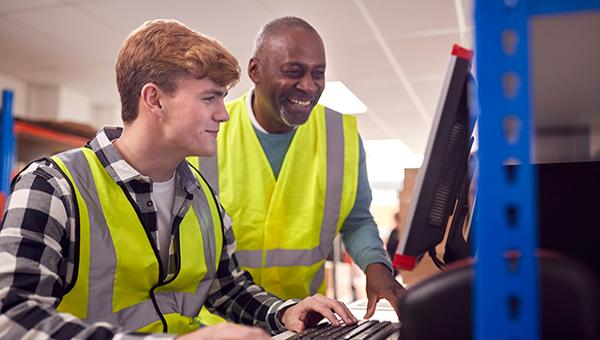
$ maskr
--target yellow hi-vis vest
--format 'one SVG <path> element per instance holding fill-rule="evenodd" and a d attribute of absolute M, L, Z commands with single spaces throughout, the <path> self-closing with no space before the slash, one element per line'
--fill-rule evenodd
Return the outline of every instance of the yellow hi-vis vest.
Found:
<path fill-rule="evenodd" d="M 60 169 L 71 184 L 78 215 L 76 219 L 77 226 L 75 274 L 57 308 L 59 312 L 69 313 L 89 323 L 106 322 L 132 330 L 154 333 L 165 332 L 180 334 L 189 332 L 200 327 L 197 316 L 206 298 L 216 272 L 222 248 L 222 221 L 216 201 L 206 182 L 196 173 L 199 185 L 193 193 L 193 202 L 177 229 L 176 236 L 177 253 L 179 265 L 178 272 L 167 281 L 163 281 L 166 275 L 155 244 L 145 230 L 136 211 L 122 187 L 112 179 L 90 148 L 80 148 L 56 155 L 50 158 Z"/>
<path fill-rule="evenodd" d="M 217 140 L 218 152 L 216 157 L 199 159 L 199 165 L 207 180 L 216 191 L 225 210 L 231 215 L 237 243 L 236 256 L 242 268 L 250 272 L 255 281 L 268 291 L 282 298 L 302 298 L 319 292 L 325 293 L 324 274 L 324 261 L 332 249 L 334 239 L 355 202 L 358 178 L 359 150 L 358 132 L 355 117 L 340 114 L 321 105 L 315 107 L 306 123 L 298 127 L 285 156 L 279 176 L 276 180 L 247 112 L 246 95 L 226 105 L 231 119 L 222 125 Z"/>

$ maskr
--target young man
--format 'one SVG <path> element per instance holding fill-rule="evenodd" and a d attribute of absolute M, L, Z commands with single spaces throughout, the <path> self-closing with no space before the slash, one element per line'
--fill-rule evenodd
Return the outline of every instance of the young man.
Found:
<path fill-rule="evenodd" d="M 198 314 L 202 305 L 234 322 L 259 326 L 273 333 L 288 329 L 299 331 L 322 316 L 337 324 L 336 313 L 347 323 L 357 322 L 342 303 L 317 295 L 299 302 L 282 300 L 263 291 L 246 272 L 239 269 L 234 252 L 235 244 L 230 220 L 201 176 L 184 161 L 187 156 L 211 156 L 216 152 L 215 140 L 220 123 L 229 120 L 222 98 L 239 77 L 239 67 L 234 57 L 217 42 L 173 21 L 158 20 L 145 23 L 128 37 L 121 48 L 116 65 L 117 83 L 121 97 L 124 128 L 105 127 L 83 148 L 71 150 L 31 164 L 15 178 L 7 204 L 0 234 L 0 337 L 14 339 L 33 337 L 57 339 L 167 337 L 174 335 L 153 333 L 185 334 L 181 339 L 268 338 L 261 329 L 229 324 L 199 329 Z"/>
<path fill-rule="evenodd" d="M 258 33 L 247 71 L 255 87 L 244 96 L 227 104 L 231 119 L 219 132 L 217 157 L 200 159 L 200 167 L 219 196 L 224 207 L 233 217 L 240 265 L 251 273 L 256 282 L 275 295 L 286 298 L 302 298 L 324 290 L 324 261 L 330 252 L 336 233 L 341 232 L 347 250 L 367 276 L 368 309 L 365 317 L 369 318 L 374 313 L 376 302 L 383 296 L 395 306 L 405 289 L 393 278 L 391 265 L 370 212 L 371 193 L 366 175 L 365 156 L 354 117 L 338 113 L 317 103 L 325 85 L 325 53 L 322 39 L 312 26 L 300 18 L 282 17 L 267 23 Z"/>

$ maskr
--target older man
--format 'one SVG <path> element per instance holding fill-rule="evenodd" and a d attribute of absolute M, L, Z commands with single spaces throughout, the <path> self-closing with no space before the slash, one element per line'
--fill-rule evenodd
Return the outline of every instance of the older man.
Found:
<path fill-rule="evenodd" d="M 305 21 L 296 17 L 282 17 L 269 22 L 259 31 L 247 71 L 255 87 L 241 97 L 227 104 L 231 118 L 219 132 L 217 157 L 200 159 L 200 166 L 234 220 L 234 229 L 238 244 L 238 261 L 266 290 L 284 298 L 302 298 L 324 290 L 324 261 L 330 252 L 336 235 L 340 231 L 347 250 L 367 276 L 368 309 L 365 318 L 372 316 L 378 299 L 387 298 L 395 307 L 405 289 L 393 278 L 391 265 L 370 212 L 371 193 L 366 174 L 365 154 L 358 132 L 355 117 L 338 113 L 317 103 L 324 89 L 326 62 L 323 41 L 315 29 Z"/>

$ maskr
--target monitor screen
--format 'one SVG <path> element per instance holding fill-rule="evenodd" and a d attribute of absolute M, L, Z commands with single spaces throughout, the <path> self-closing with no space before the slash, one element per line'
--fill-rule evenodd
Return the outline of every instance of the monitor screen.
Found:
<path fill-rule="evenodd" d="M 454 44 L 438 107 L 434 117 L 423 163 L 417 177 L 408 215 L 394 259 L 394 267 L 403 270 L 412 270 L 420 257 L 441 242 L 444 237 L 449 218 L 453 213 L 459 193 L 466 186 L 467 170 L 467 161 L 469 154 L 470 125 L 467 96 L 467 89 L 472 55 L 470 51 Z"/>
<path fill-rule="evenodd" d="M 539 248 L 559 252 L 576 260 L 588 266 L 600 279 L 600 251 L 598 251 L 598 244 L 600 240 L 596 230 L 600 220 L 597 210 L 597 196 L 600 191 L 600 161 L 586 161 L 582 162 L 567 162 L 545 163 L 536 164 L 538 190 L 537 194 L 539 225 Z"/>

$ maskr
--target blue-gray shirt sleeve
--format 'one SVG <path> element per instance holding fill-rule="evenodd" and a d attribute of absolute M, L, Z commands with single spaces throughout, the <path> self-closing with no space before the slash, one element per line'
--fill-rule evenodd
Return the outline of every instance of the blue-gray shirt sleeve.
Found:
<path fill-rule="evenodd" d="M 342 238 L 346 249 L 354 261 L 364 272 L 369 264 L 374 263 L 382 263 L 392 270 L 391 262 L 384 247 L 374 220 L 370 212 L 370 206 L 372 199 L 372 195 L 367 176 L 366 161 L 365 151 L 363 146 L 362 139 L 359 138 L 359 166 L 357 190 L 356 198 L 354 206 L 341 227 Z"/>

